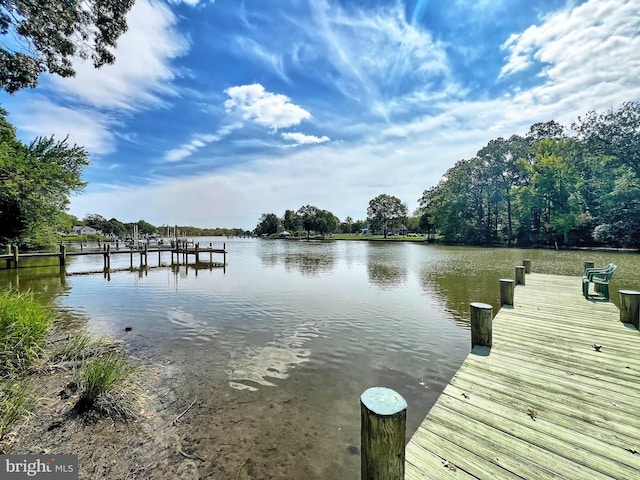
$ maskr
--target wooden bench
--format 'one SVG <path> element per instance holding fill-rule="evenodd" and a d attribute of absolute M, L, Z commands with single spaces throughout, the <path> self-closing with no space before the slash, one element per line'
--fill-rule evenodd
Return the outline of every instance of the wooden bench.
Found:
<path fill-rule="evenodd" d="M 589 298 L 589 285 L 593 282 L 594 288 L 598 287 L 605 300 L 609 301 L 609 286 L 613 273 L 617 267 L 615 264 L 611 263 L 604 268 L 588 268 L 585 272 L 585 274 L 582 279 L 582 290 L 585 298 Z"/>

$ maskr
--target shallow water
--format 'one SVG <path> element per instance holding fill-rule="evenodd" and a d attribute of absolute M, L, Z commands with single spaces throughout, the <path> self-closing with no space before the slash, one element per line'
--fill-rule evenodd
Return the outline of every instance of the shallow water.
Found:
<path fill-rule="evenodd" d="M 221 462 L 239 448 L 254 460 L 255 478 L 357 478 L 359 470 L 359 395 L 371 385 L 389 386 L 403 395 L 408 403 L 408 437 L 416 428 L 469 351 L 468 304 L 478 300 L 498 307 L 499 278 L 513 278 L 514 266 L 529 257 L 535 272 L 580 275 L 584 261 L 594 261 L 598 265 L 614 261 L 620 266 L 614 277 L 612 300 L 617 300 L 616 288 L 639 288 L 639 255 L 602 252 L 525 250 L 446 247 L 415 243 L 270 241 L 250 239 L 200 239 L 219 247 L 226 241 L 228 268 L 198 269 L 181 266 L 85 275 L 79 273 L 103 268 L 100 256 L 70 257 L 66 275 L 59 275 L 57 267 L 22 268 L 18 271 L 0 271 L 0 284 L 29 288 L 54 300 L 69 318 L 86 319 L 89 330 L 124 340 L 132 353 L 150 365 L 171 365 L 167 388 L 175 389 L 177 413 L 195 397 L 211 407 L 230 401 L 226 414 L 203 408 L 190 412 L 187 425 L 193 429 L 193 444 L 208 457 L 216 454 Z M 112 269 L 129 266 L 129 255 L 113 256 Z M 149 256 L 149 265 L 158 264 L 157 254 Z M 169 254 L 162 254 L 161 263 L 170 263 Z"/>

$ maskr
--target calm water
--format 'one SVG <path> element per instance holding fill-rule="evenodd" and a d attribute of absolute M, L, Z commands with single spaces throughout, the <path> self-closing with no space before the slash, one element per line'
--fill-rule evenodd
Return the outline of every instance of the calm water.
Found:
<path fill-rule="evenodd" d="M 239 399 L 228 414 L 193 413 L 193 426 L 200 454 L 215 451 L 223 459 L 220 445 L 234 445 L 262 460 L 264 469 L 272 472 L 275 478 L 358 478 L 359 458 L 353 447 L 359 447 L 359 395 L 369 386 L 382 385 L 398 390 L 408 401 L 408 435 L 412 433 L 469 351 L 468 306 L 473 300 L 493 304 L 497 310 L 500 278 L 513 278 L 514 266 L 530 257 L 534 272 L 579 275 L 586 259 L 599 265 L 614 261 L 619 267 L 614 276 L 612 300 L 617 301 L 616 288 L 640 288 L 640 256 L 633 254 L 449 247 L 410 243 L 326 242 L 200 239 L 218 246 L 226 240 L 228 268 L 223 269 L 166 268 L 87 275 L 77 273 L 103 268 L 101 257 L 73 257 L 67 267 L 67 276 L 58 274 L 57 267 L 24 268 L 17 271 L 0 271 L 0 285 L 31 289 L 54 300 L 69 317 L 85 321 L 92 331 L 124 340 L 134 355 L 150 365 L 171 365 L 166 387 L 176 392 L 174 409 L 178 414 L 194 396 L 216 405 L 223 399 Z M 112 258 L 112 268 L 129 267 L 128 255 Z M 148 256 L 150 265 L 158 262 L 157 254 Z M 211 430 L 225 433 L 216 437 Z M 205 425 L 209 433 L 197 429 Z M 168 263 L 168 253 L 161 260 Z"/>

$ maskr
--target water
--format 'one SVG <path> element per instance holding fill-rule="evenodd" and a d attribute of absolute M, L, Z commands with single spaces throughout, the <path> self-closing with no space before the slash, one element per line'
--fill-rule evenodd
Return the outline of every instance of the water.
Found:
<path fill-rule="evenodd" d="M 186 420 L 200 454 L 215 454 L 221 462 L 242 450 L 276 478 L 358 478 L 359 466 L 359 395 L 369 386 L 380 385 L 398 390 L 408 402 L 408 437 L 416 428 L 469 351 L 468 304 L 476 300 L 498 306 L 500 278 L 513 278 L 514 266 L 529 257 L 535 272 L 580 275 L 585 260 L 601 265 L 614 261 L 619 267 L 614 276 L 612 300 L 617 300 L 616 288 L 640 288 L 638 254 L 576 251 L 566 252 L 532 250 L 447 247 L 412 243 L 275 241 L 240 239 L 227 241 L 227 269 L 165 268 L 84 275 L 77 274 L 103 268 L 100 256 L 70 257 L 66 277 L 55 267 L 24 268 L 17 271 L 0 271 L 0 284 L 30 288 L 53 301 L 75 322 L 86 322 L 92 332 L 124 340 L 135 357 L 155 368 L 164 368 L 162 386 L 175 392 L 174 410 L 179 413 L 195 396 L 211 408 L 194 409 Z M 128 254 L 112 258 L 112 269 L 129 266 Z M 200 239 L 219 247 L 222 239 Z M 157 264 L 157 254 L 149 254 L 149 265 Z M 170 261 L 166 253 L 161 262 Z"/>

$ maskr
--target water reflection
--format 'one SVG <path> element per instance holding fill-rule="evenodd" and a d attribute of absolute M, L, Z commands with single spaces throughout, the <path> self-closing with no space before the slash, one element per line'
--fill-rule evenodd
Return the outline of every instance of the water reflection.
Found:
<path fill-rule="evenodd" d="M 384 244 L 381 242 L 370 242 L 368 246 L 367 255 L 367 271 L 369 278 L 369 282 L 373 285 L 381 289 L 396 288 L 401 286 L 406 282 L 407 274 L 407 261 L 406 257 L 408 245 L 390 244 Z"/>
<path fill-rule="evenodd" d="M 288 271 L 297 271 L 306 276 L 314 276 L 331 273 L 334 267 L 336 254 L 336 244 L 332 241 L 280 240 L 260 240 L 258 248 L 258 252 L 262 265 L 270 267 L 281 265 Z"/>

